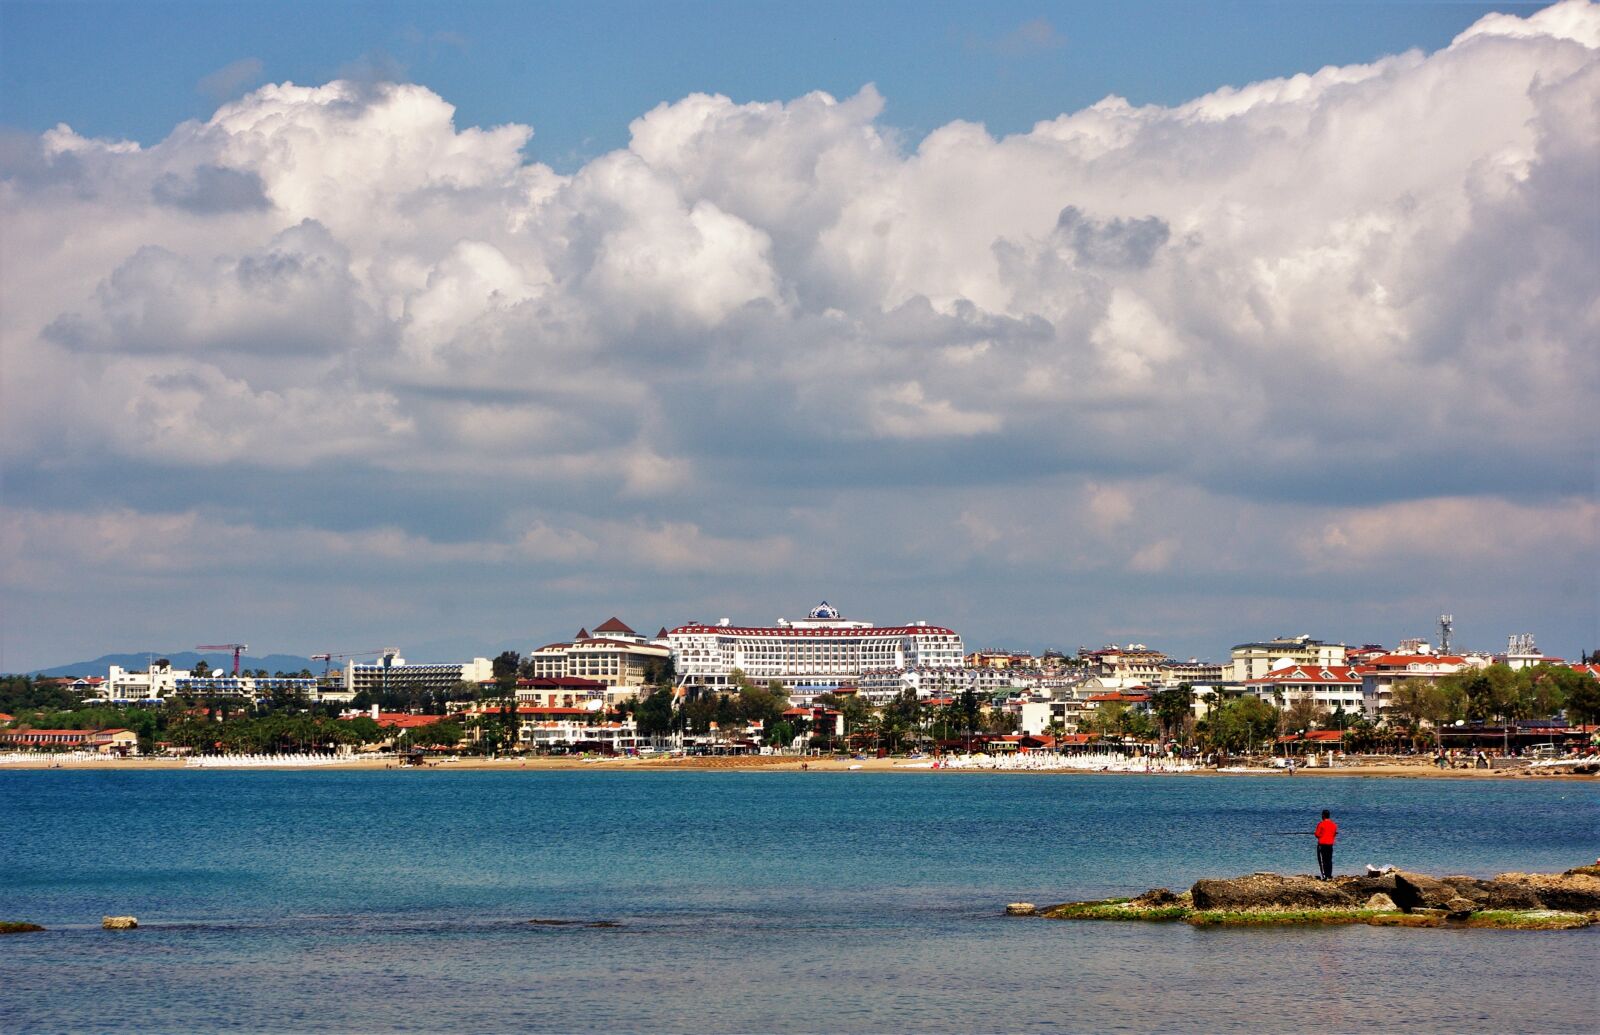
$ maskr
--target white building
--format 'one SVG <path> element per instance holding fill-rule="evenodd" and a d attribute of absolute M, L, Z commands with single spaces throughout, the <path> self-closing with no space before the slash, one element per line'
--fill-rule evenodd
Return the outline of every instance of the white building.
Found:
<path fill-rule="evenodd" d="M 176 693 L 178 681 L 191 679 L 191 671 L 173 669 L 169 663 L 151 662 L 145 671 L 128 670 L 116 665 L 109 666 L 108 677 L 95 688 L 95 694 L 99 699 L 116 702 L 144 701 L 164 699 Z"/>
<path fill-rule="evenodd" d="M 157 701 L 179 696 L 194 699 L 234 698 L 252 700 L 287 694 L 300 696 L 308 700 L 315 699 L 316 679 L 293 676 L 262 677 L 243 675 L 236 676 L 225 670 L 213 670 L 203 676 L 188 670 L 180 670 L 159 662 L 152 662 L 144 671 L 127 670 L 115 665 L 109 666 L 108 675 L 103 681 L 85 681 L 95 698 L 113 702 Z"/>
<path fill-rule="evenodd" d="M 1378 719 L 1390 709 L 1395 688 L 1408 682 L 1435 680 L 1442 676 L 1462 670 L 1470 664 L 1466 658 L 1457 655 L 1417 654 L 1386 654 L 1368 659 L 1354 668 L 1362 683 L 1363 707 L 1368 718 Z"/>
<path fill-rule="evenodd" d="M 860 687 L 865 674 L 917 670 L 958 673 L 963 669 L 964 650 L 961 639 L 953 630 L 920 622 L 899 626 L 878 626 L 869 621 L 846 619 L 824 601 L 801 620 L 779 619 L 774 626 L 734 626 L 726 618 L 715 625 L 695 624 L 680 626 L 668 634 L 680 686 L 693 690 L 726 690 L 731 684 L 731 674 L 737 669 L 759 685 L 777 679 L 787 690 L 813 693 L 843 686 Z"/>
<path fill-rule="evenodd" d="M 1360 713 L 1364 707 L 1363 680 L 1353 667 L 1338 665 L 1318 666 L 1287 663 L 1258 678 L 1245 681 L 1244 686 L 1247 692 L 1276 707 L 1286 708 L 1304 701 L 1314 702 L 1324 713 L 1340 709 L 1349 714 Z"/>
<path fill-rule="evenodd" d="M 581 679 L 598 681 L 609 688 L 606 695 L 608 705 L 636 697 L 647 683 L 652 667 L 664 667 L 673 654 L 666 640 L 665 629 L 656 639 L 648 639 L 613 617 L 595 628 L 594 633 L 582 628 L 572 641 L 548 644 L 532 651 L 527 658 L 535 679 Z"/>
<path fill-rule="evenodd" d="M 533 750 L 569 750 L 581 746 L 606 753 L 619 753 L 644 747 L 632 718 L 622 722 L 595 722 L 591 719 L 571 718 L 524 722 L 520 724 L 519 736 L 522 743 Z"/>
<path fill-rule="evenodd" d="M 430 692 L 451 691 L 460 682 L 481 683 L 494 679 L 493 666 L 489 659 L 479 657 L 468 663 L 412 664 L 393 652 L 385 652 L 380 660 L 375 662 L 358 662 L 352 658 L 346 662 L 344 677 L 344 692 L 352 696 L 361 692 L 380 693 L 419 688 Z"/>
<path fill-rule="evenodd" d="M 1261 678 L 1285 661 L 1298 665 L 1314 666 L 1318 668 L 1348 664 L 1346 644 L 1331 644 L 1312 639 L 1308 634 L 1257 642 L 1238 644 L 1231 651 L 1231 681 L 1242 683 L 1248 680 Z"/>

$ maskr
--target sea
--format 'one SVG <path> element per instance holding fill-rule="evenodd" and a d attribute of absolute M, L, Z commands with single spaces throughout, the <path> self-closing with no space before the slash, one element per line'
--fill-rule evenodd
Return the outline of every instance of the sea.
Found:
<path fill-rule="evenodd" d="M 40 922 L 47 932 L 0 937 L 0 1031 L 603 1032 L 1536 1032 L 1600 1030 L 1600 927 L 1563 933 L 1363 927 L 1198 930 L 1182 924 L 1051 921 L 1002 915 L 1008 901 L 1049 903 L 1187 886 L 1199 877 L 1315 868 L 1309 829 L 1327 807 L 1342 827 L 1335 865 L 1343 873 L 1386 863 L 1435 874 L 1562 870 L 1600 855 L 1600 790 L 1594 783 L 1405 779 L 970 773 L 577 771 L 0 771 L 0 919 Z M 101 931 L 105 914 L 137 915 L 138 931 Z"/>

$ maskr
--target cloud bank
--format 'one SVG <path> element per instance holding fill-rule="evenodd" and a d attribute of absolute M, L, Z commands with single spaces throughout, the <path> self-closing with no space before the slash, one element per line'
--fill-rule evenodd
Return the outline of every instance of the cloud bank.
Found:
<path fill-rule="evenodd" d="M 1241 636 L 1310 630 L 1333 638 L 1421 632 L 1440 607 L 1479 617 L 1483 647 L 1527 625 L 1573 652 L 1596 637 L 1596 557 L 1596 423 L 1600 389 L 1600 7 L 1572 0 L 1529 16 L 1488 15 L 1443 49 L 1219 90 L 1176 107 L 1134 106 L 1115 96 L 1004 138 L 956 121 L 911 144 L 882 122 L 877 90 L 750 104 L 700 93 L 654 107 L 631 124 L 631 143 L 564 176 L 523 158 L 531 126 L 459 127 L 447 99 L 416 83 L 266 84 L 148 147 L 57 129 L 1 147 L 6 592 L 29 615 L 7 634 L 5 666 L 48 663 L 64 651 L 201 634 L 182 622 L 229 620 L 298 649 L 332 638 L 531 640 L 619 609 L 648 625 L 731 614 L 769 618 L 826 594 L 886 620 L 921 616 L 957 624 L 976 643 L 1064 644 L 1142 634 L 1185 652 L 1219 653 Z M 218 613 L 189 598 L 211 571 L 243 595 Z"/>

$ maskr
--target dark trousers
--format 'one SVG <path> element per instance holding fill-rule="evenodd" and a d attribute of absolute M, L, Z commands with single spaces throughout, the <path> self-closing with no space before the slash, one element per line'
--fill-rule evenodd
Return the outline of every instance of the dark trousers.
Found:
<path fill-rule="evenodd" d="M 1333 844 L 1317 844 L 1317 857 L 1322 879 L 1331 880 L 1333 876 Z"/>

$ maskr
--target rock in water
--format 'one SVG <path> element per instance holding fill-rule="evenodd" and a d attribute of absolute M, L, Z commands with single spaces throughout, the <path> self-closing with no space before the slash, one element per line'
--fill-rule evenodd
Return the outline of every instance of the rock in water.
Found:
<path fill-rule="evenodd" d="M 1006 905 L 1006 914 L 1013 916 L 1030 916 L 1036 914 L 1037 908 L 1034 903 L 1024 902 L 1014 902 Z"/>
<path fill-rule="evenodd" d="M 1396 911 L 1398 907 L 1391 897 L 1387 894 L 1380 892 L 1373 894 L 1367 901 L 1364 908 L 1371 910 L 1378 910 L 1388 912 Z"/>
<path fill-rule="evenodd" d="M 7 921 L 0 921 L 0 935 L 9 934 L 28 933 L 44 931 L 46 929 L 39 925 L 27 922 Z"/>
<path fill-rule="evenodd" d="M 132 916 L 103 916 L 102 927 L 108 930 L 126 930 L 138 928 L 138 920 Z"/>
<path fill-rule="evenodd" d="M 1360 901 L 1332 883 L 1301 876 L 1289 877 L 1265 872 L 1233 879 L 1203 879 L 1195 883 L 1191 891 L 1194 908 L 1201 910 L 1228 910 L 1282 908 L 1354 908 Z"/>
<path fill-rule="evenodd" d="M 1394 876 L 1396 884 L 1391 896 L 1401 910 L 1408 912 L 1420 908 L 1444 908 L 1450 900 L 1459 896 L 1456 888 L 1430 876 L 1408 872 L 1397 872 Z"/>
<path fill-rule="evenodd" d="M 1465 919 L 1476 909 L 1476 905 L 1472 900 L 1460 897 L 1456 897 L 1447 901 L 1444 907 L 1449 919 Z"/>
<path fill-rule="evenodd" d="M 1181 903 L 1179 897 L 1167 888 L 1152 888 L 1129 902 L 1129 906 L 1152 908 L 1170 907 Z"/>
<path fill-rule="evenodd" d="M 1562 874 L 1535 874 L 1513 873 L 1501 874 L 1490 883 L 1494 885 L 1520 887 L 1536 895 L 1543 907 L 1554 910 L 1580 912 L 1600 911 L 1600 876 L 1571 872 Z"/>

